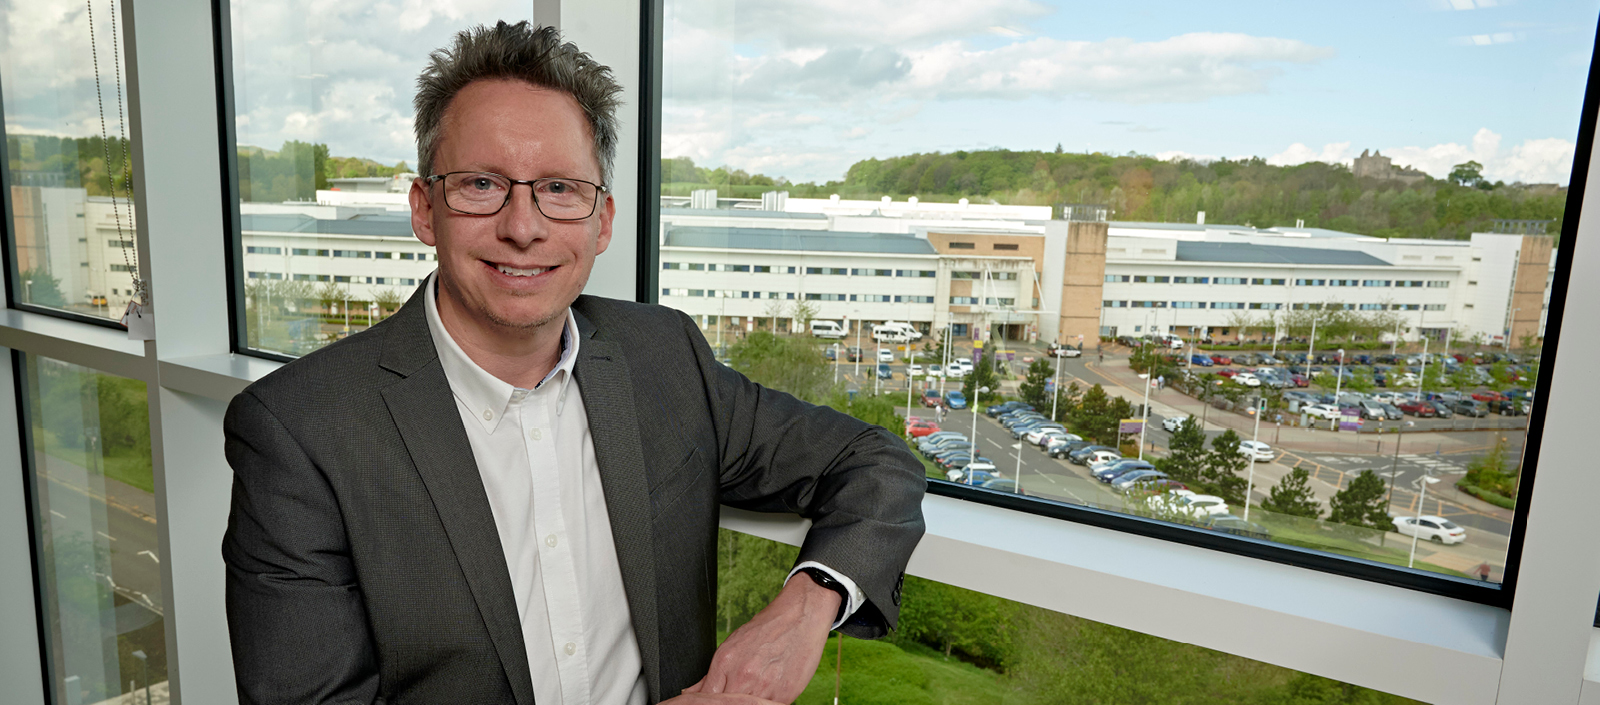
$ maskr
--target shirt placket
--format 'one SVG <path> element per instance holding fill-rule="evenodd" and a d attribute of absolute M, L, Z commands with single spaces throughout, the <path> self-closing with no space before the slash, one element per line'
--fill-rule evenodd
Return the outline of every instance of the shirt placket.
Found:
<path fill-rule="evenodd" d="M 560 678 L 564 705 L 586 705 L 590 694 L 582 599 L 577 583 L 577 570 L 563 501 L 561 469 L 579 461 L 563 454 L 559 445 L 555 409 L 562 379 L 560 373 L 532 393 L 523 406 L 523 440 L 527 447 L 532 485 L 534 528 L 540 544 L 538 554 L 554 653 Z"/>

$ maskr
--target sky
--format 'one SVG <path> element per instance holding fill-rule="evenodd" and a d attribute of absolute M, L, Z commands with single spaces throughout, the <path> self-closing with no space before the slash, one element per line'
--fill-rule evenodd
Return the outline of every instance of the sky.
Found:
<path fill-rule="evenodd" d="M 1567 183 L 1600 2 L 1537 2 L 1530 0 L 1350 0 L 1343 3 L 1229 2 L 1070 3 L 1035 0 L 666 0 L 662 153 L 800 181 L 838 180 L 855 161 L 921 152 L 1006 148 L 1148 154 L 1167 159 L 1261 157 L 1280 165 L 1312 160 L 1345 163 L 1370 148 L 1441 178 L 1456 164 L 1474 158 L 1490 180 Z M 414 82 L 430 51 L 445 44 L 453 32 L 475 23 L 529 18 L 532 0 L 286 0 L 231 3 L 235 120 L 239 143 L 274 149 L 289 139 L 328 143 L 333 154 L 416 165 L 412 129 Z M 95 89 L 97 53 L 109 134 L 120 131 L 109 0 L 95 2 L 95 53 L 84 5 L 62 0 L 0 3 L 0 81 L 7 131 L 82 136 L 101 132 Z"/>

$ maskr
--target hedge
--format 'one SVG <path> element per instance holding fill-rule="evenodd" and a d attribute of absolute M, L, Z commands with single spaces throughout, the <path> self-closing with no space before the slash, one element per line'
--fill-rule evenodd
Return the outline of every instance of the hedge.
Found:
<path fill-rule="evenodd" d="M 1457 488 L 1484 501 L 1503 508 L 1512 509 L 1516 508 L 1515 498 L 1509 498 L 1494 492 L 1463 481 L 1456 484 Z"/>

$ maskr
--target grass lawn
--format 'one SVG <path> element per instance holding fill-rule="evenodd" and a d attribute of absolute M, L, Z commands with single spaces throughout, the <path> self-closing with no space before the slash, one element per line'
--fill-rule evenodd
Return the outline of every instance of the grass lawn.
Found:
<path fill-rule="evenodd" d="M 151 458 L 147 455 L 125 452 L 98 458 L 91 458 L 87 452 L 80 448 L 63 446 L 52 434 L 47 432 L 42 434 L 44 442 L 44 453 L 49 456 L 93 470 L 97 463 L 105 477 L 116 480 L 147 492 L 153 492 L 153 472 Z"/>
<path fill-rule="evenodd" d="M 840 702 L 852 705 L 1032 705 L 1038 701 L 1014 690 L 1000 674 L 954 659 L 947 660 L 934 650 L 915 645 L 906 648 L 883 641 L 863 641 L 846 637 L 839 682 Z M 828 641 L 816 675 L 797 701 L 795 705 L 832 705 L 835 688 L 835 668 L 840 640 L 836 634 Z"/>

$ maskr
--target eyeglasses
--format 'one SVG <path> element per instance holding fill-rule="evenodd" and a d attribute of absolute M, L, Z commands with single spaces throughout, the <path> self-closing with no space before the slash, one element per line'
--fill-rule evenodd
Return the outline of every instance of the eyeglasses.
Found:
<path fill-rule="evenodd" d="M 495 215 L 510 201 L 513 186 L 524 183 L 531 186 L 535 207 L 548 219 L 558 221 L 576 221 L 588 218 L 595 210 L 599 194 L 608 190 L 605 186 L 577 179 L 554 177 L 529 180 L 518 180 L 490 172 L 452 172 L 424 178 L 430 185 L 436 181 L 444 181 L 443 195 L 447 207 L 458 212 L 473 215 Z"/>

